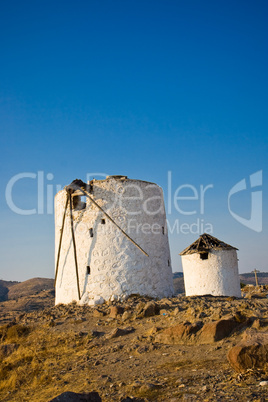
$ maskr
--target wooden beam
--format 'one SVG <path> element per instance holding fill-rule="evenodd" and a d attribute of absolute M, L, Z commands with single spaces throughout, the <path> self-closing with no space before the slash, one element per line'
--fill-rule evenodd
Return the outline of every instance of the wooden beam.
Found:
<path fill-rule="evenodd" d="M 255 275 L 256 287 L 259 287 L 257 275 L 257 272 L 256 267 L 254 271 Z"/>
<path fill-rule="evenodd" d="M 74 231 L 73 224 L 72 204 L 72 196 L 70 192 L 68 192 L 70 207 L 70 211 L 71 229 L 72 237 L 74 254 L 75 264 L 76 275 L 77 285 L 78 294 L 79 300 L 81 299 L 79 281 L 78 267 L 77 258 L 76 247 Z"/>
<path fill-rule="evenodd" d="M 66 193 L 66 200 L 64 212 L 62 221 L 62 225 L 60 231 L 60 236 L 58 250 L 57 257 L 56 270 L 55 275 L 54 286 L 56 286 L 56 282 L 58 273 L 58 269 L 59 265 L 60 255 L 62 240 L 64 228 L 65 219 L 66 215 L 66 212 L 68 204 L 68 196 Z"/>

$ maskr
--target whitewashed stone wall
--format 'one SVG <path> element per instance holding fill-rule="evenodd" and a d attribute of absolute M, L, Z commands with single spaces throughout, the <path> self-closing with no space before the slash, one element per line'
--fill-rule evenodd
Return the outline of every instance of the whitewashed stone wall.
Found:
<path fill-rule="evenodd" d="M 171 263 L 165 212 L 162 189 L 155 184 L 136 180 L 111 178 L 104 180 L 94 180 L 92 197 L 114 220 L 126 233 L 148 253 L 150 257 L 146 256 L 118 230 L 112 222 L 87 198 L 85 209 L 79 210 L 73 212 L 81 297 L 80 304 L 95 304 L 111 298 L 116 299 L 132 294 L 146 295 L 158 298 L 167 297 L 173 295 L 173 285 Z M 68 208 L 63 235 L 61 254 L 56 286 L 56 303 L 69 303 L 78 299 L 72 238 L 71 236 L 70 213 Z M 62 219 L 66 197 L 66 191 L 62 190 L 55 196 L 55 250 L 57 255 Z M 90 275 L 86 272 L 90 266 Z"/>
<path fill-rule="evenodd" d="M 190 254 L 182 256 L 182 262 L 184 277 L 186 296 L 201 295 L 210 294 L 216 296 L 230 296 L 241 297 L 240 283 L 238 269 L 237 250 L 231 249 L 229 250 L 211 250 L 208 254 L 208 259 L 202 260 L 199 253 Z"/>

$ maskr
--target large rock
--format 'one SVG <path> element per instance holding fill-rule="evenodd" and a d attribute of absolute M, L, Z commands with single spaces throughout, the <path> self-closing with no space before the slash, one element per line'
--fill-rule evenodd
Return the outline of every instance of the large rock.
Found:
<path fill-rule="evenodd" d="M 238 322 L 233 318 L 229 318 L 231 319 L 223 319 L 206 323 L 203 327 L 198 336 L 198 339 L 200 343 L 205 344 L 211 343 L 222 340 L 223 339 L 227 337 L 232 333 L 234 329 L 238 327 L 238 326 L 242 324 Z"/>
<path fill-rule="evenodd" d="M 232 367 L 238 372 L 242 372 L 248 369 L 260 368 L 261 369 L 268 369 L 268 332 L 259 332 L 252 330 L 248 330 L 244 335 L 242 341 L 229 350 L 227 357 Z"/>
<path fill-rule="evenodd" d="M 155 341 L 160 343 L 171 344 L 178 344 L 187 342 L 193 340 L 193 338 L 197 332 L 201 329 L 203 324 L 200 321 L 193 324 L 189 322 L 187 322 L 180 324 L 176 326 L 170 327 L 155 336 Z"/>
<path fill-rule="evenodd" d="M 107 333 L 107 339 L 110 339 L 122 336 L 127 335 L 135 331 L 136 330 L 132 327 L 129 327 L 125 328 L 116 328 L 112 330 L 108 335 Z"/>
<path fill-rule="evenodd" d="M 110 309 L 110 317 L 113 318 L 117 318 L 117 317 L 122 315 L 124 312 L 124 308 L 121 306 L 111 306 Z"/>
<path fill-rule="evenodd" d="M 98 393 L 96 392 L 84 393 L 64 392 L 58 396 L 48 402 L 101 402 L 102 400 Z"/>
<path fill-rule="evenodd" d="M 148 301 L 142 309 L 141 312 L 138 312 L 137 318 L 151 317 L 159 314 L 160 309 L 158 305 L 158 304 L 153 301 L 150 301 L 149 303 Z"/>
<path fill-rule="evenodd" d="M 225 319 L 209 322 L 203 325 L 202 321 L 199 321 L 193 324 L 187 321 L 183 323 L 176 326 L 170 327 L 166 329 L 160 333 L 156 335 L 155 340 L 157 342 L 169 344 L 176 344 L 190 342 L 197 342 L 201 344 L 207 344 L 215 342 L 225 338 L 229 336 L 236 328 L 241 327 L 242 324 L 233 317 L 231 318 Z"/>

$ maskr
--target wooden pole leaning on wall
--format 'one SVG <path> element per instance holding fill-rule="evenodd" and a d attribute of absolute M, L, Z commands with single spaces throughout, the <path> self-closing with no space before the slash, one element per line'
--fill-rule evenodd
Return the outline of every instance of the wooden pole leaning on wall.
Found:
<path fill-rule="evenodd" d="M 76 272 L 77 286 L 79 300 L 81 299 L 79 281 L 78 269 L 77 256 L 76 247 L 74 231 L 73 225 L 73 221 L 72 204 L 72 197 L 71 192 L 68 192 L 70 207 L 70 213 L 71 227 L 73 246 L 74 253 L 75 265 Z"/>
<path fill-rule="evenodd" d="M 54 286 L 56 286 L 57 277 L 58 273 L 59 264 L 60 256 L 61 247 L 63 234 L 65 221 L 66 213 L 69 200 L 68 198 L 68 194 L 66 192 L 66 200 L 64 212 L 62 221 L 62 225 L 60 231 L 60 236 L 58 250 L 57 256 L 56 269 L 55 273 Z"/>

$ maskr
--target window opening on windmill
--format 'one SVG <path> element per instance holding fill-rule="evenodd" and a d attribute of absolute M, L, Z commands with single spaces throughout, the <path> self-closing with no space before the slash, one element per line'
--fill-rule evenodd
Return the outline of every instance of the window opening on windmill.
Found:
<path fill-rule="evenodd" d="M 90 237 L 93 237 L 93 228 L 91 228 L 90 227 L 89 232 Z"/>
<path fill-rule="evenodd" d="M 163 225 L 162 230 L 162 234 L 164 235 L 165 234 L 165 230 Z"/>
<path fill-rule="evenodd" d="M 168 266 L 170 266 L 170 260 L 168 258 Z"/>
<path fill-rule="evenodd" d="M 200 259 L 204 260 L 208 259 L 208 252 L 203 252 L 205 253 L 200 253 Z"/>
<path fill-rule="evenodd" d="M 86 201 L 87 197 L 86 196 L 82 196 L 76 195 L 74 196 L 73 197 L 73 207 L 75 211 L 77 211 L 82 210 L 86 208 Z"/>
<path fill-rule="evenodd" d="M 105 219 L 101 219 L 101 224 L 105 224 Z"/>
<path fill-rule="evenodd" d="M 87 273 L 89 276 L 91 272 L 90 271 L 90 266 L 87 266 Z"/>

